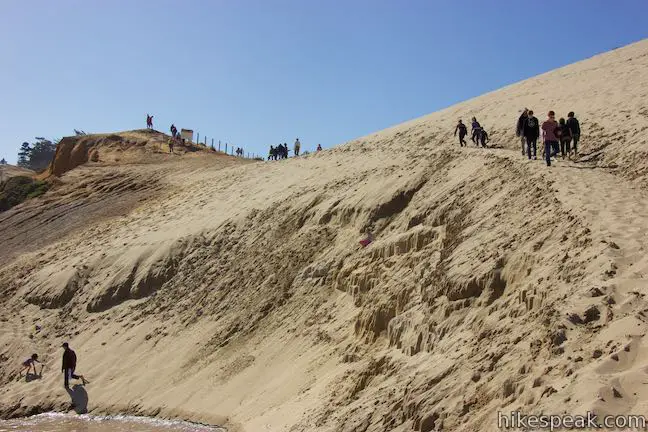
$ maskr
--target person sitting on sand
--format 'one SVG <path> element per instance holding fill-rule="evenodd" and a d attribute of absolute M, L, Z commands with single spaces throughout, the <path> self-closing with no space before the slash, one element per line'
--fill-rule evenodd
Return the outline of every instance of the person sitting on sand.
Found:
<path fill-rule="evenodd" d="M 77 358 L 75 353 L 69 346 L 67 342 L 61 344 L 64 349 L 62 360 L 62 371 L 64 374 L 64 387 L 69 390 L 69 379 L 81 379 L 84 385 L 89 382 L 81 375 L 76 375 L 75 373 Z"/>
<path fill-rule="evenodd" d="M 459 119 L 458 123 L 455 129 L 454 136 L 457 136 L 457 131 L 459 134 L 460 146 L 463 146 L 467 144 L 464 138 L 467 134 L 467 128 L 465 124 L 464 125 L 461 119 Z"/>
<path fill-rule="evenodd" d="M 38 375 L 36 371 L 35 363 L 40 363 L 38 360 L 38 354 L 32 354 L 31 357 L 26 360 L 22 363 L 22 368 L 19 374 L 21 377 L 24 370 L 28 375 L 30 370 L 32 367 L 33 369 L 33 373 L 34 375 Z M 41 375 L 44 366 L 41 363 Z"/>

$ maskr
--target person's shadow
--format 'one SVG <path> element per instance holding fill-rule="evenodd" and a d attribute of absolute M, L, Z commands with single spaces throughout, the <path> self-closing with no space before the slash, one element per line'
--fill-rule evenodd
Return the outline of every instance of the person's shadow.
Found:
<path fill-rule="evenodd" d="M 77 414 L 85 414 L 89 411 L 87 410 L 88 402 L 88 395 L 83 385 L 77 384 L 70 389 L 66 389 L 71 398 L 72 407 Z"/>
<path fill-rule="evenodd" d="M 42 373 L 40 374 L 27 373 L 25 376 L 25 381 L 28 382 L 29 382 L 41 379 L 42 377 Z"/>

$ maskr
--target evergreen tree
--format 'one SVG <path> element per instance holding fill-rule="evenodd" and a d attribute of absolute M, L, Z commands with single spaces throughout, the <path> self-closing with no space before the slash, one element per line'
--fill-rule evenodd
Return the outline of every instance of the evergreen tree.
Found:
<path fill-rule="evenodd" d="M 31 146 L 28 142 L 24 142 L 21 146 L 20 150 L 18 153 L 18 160 L 17 164 L 18 166 L 28 168 L 32 151 Z"/>

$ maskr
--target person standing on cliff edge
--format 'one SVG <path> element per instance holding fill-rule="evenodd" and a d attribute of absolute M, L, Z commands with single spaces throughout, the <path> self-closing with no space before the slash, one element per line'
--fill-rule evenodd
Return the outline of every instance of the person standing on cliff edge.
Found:
<path fill-rule="evenodd" d="M 89 382 L 81 375 L 75 375 L 76 364 L 77 358 L 75 353 L 69 346 L 67 342 L 62 344 L 64 351 L 62 359 L 62 371 L 64 374 L 64 387 L 69 390 L 69 379 L 81 379 L 84 385 Z"/>

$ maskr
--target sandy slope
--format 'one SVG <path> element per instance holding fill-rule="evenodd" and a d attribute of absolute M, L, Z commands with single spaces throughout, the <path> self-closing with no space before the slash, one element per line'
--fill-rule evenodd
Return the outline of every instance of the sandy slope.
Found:
<path fill-rule="evenodd" d="M 8 165 L 0 165 L 0 182 L 6 180 L 11 177 L 18 176 L 28 176 L 30 177 L 35 175 L 34 171 L 16 166 L 7 164 Z"/>
<path fill-rule="evenodd" d="M 100 190 L 79 199 L 79 217 L 87 222 L 32 249 L 15 247 L 0 272 L 0 337 L 3 395 L 0 402 L 4 416 L 68 406 L 57 371 L 62 340 L 69 340 L 79 356 L 79 370 L 93 381 L 87 388 L 90 409 L 100 412 L 124 411 L 205 421 L 244 431 L 366 431 L 497 430 L 497 412 L 520 409 L 526 413 L 648 413 L 647 285 L 648 203 L 646 148 L 648 72 L 648 40 L 528 80 L 331 150 L 289 161 L 228 166 L 208 158 L 192 157 L 143 166 L 83 166 L 62 176 L 74 194 L 73 182 L 116 173 L 162 182 L 150 199 L 132 204 L 108 218 L 89 217 L 83 209 L 92 197 L 111 204 L 120 195 Z M 512 128 L 523 105 L 540 112 L 575 110 L 584 129 L 581 159 L 558 162 L 552 168 L 521 158 Z M 20 226 L 14 245 L 65 217 L 66 211 L 50 219 L 21 218 L 26 211 L 51 213 L 47 198 L 14 208 L 1 225 L 6 234 Z M 458 117 L 477 116 L 489 131 L 496 149 L 459 148 L 451 134 Z M 19 382 L 11 372 L 14 364 L 36 350 L 48 363 L 42 381 Z M 357 243 L 366 228 L 374 232 L 377 240 L 364 250 Z"/>

